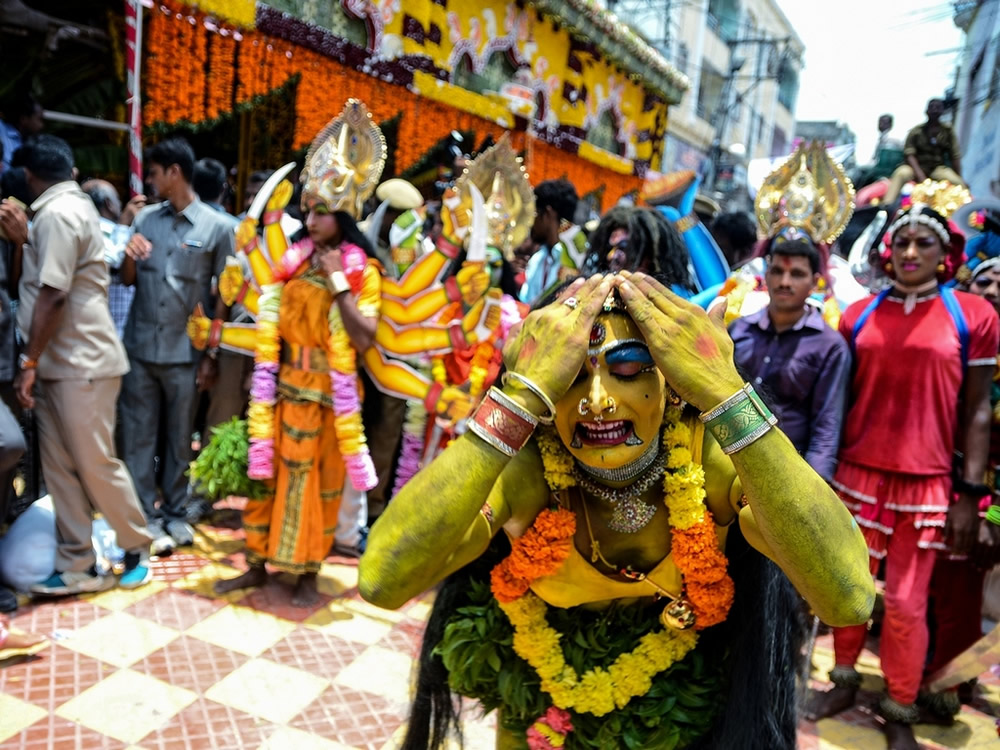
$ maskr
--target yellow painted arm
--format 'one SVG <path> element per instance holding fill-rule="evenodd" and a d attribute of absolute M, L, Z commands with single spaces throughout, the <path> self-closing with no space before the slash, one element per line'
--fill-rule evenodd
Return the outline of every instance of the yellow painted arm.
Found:
<path fill-rule="evenodd" d="M 748 503 L 739 513 L 740 526 L 749 543 L 780 566 L 820 619 L 829 625 L 842 626 L 864 623 L 870 617 L 875 597 L 874 585 L 869 570 L 867 545 L 851 514 L 826 482 L 814 472 L 780 430 L 774 428 L 762 438 L 727 458 L 706 432 L 705 457 L 706 475 L 731 476 L 735 468 L 734 493 L 746 496 Z M 730 519 L 734 513 L 727 494 L 722 503 L 711 502 L 714 514 L 727 513 L 719 505 L 726 504 Z"/>
<path fill-rule="evenodd" d="M 467 432 L 405 485 L 373 527 L 359 567 L 359 590 L 366 600 L 386 608 L 397 608 L 459 568 L 481 555 L 493 534 L 506 524 L 525 518 L 528 524 L 548 502 L 548 490 L 545 484 L 540 456 L 533 442 L 512 459 Z M 487 501 L 493 512 L 493 522 L 490 526 L 479 511 Z"/>

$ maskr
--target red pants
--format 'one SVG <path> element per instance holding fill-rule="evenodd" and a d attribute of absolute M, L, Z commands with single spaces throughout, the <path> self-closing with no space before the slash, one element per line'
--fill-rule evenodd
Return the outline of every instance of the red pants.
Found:
<path fill-rule="evenodd" d="M 933 618 L 935 625 L 935 645 L 933 658 L 927 668 L 927 675 L 932 674 L 971 646 L 982 637 L 982 608 L 985 571 L 978 568 L 967 560 L 952 560 L 941 557 L 936 561 L 930 591 L 933 602 Z"/>
<path fill-rule="evenodd" d="M 915 513 L 897 512 L 893 532 L 887 539 L 885 612 L 879 652 L 890 698 L 903 705 L 909 705 L 915 702 L 922 679 L 929 638 L 926 617 L 931 578 L 938 553 L 934 550 L 917 547 L 922 531 L 914 526 Z M 837 666 L 853 668 L 865 644 L 866 626 L 860 625 L 834 629 L 835 660 Z M 877 571 L 879 560 L 870 558 L 873 575 Z"/>

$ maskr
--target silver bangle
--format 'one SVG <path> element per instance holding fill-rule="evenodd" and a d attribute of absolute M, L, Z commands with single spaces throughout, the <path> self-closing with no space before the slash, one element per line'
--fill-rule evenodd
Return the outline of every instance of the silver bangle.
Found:
<path fill-rule="evenodd" d="M 541 389 L 536 383 L 524 376 L 509 370 L 504 372 L 501 378 L 502 385 L 506 386 L 509 379 L 514 381 L 536 396 L 541 401 L 548 411 L 548 414 L 540 415 L 536 417 L 540 423 L 548 425 L 553 424 L 556 413 L 556 407 L 552 401 Z"/>

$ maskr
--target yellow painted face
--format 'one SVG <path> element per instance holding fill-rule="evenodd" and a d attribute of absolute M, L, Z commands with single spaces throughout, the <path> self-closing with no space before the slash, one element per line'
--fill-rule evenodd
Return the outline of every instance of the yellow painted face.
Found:
<path fill-rule="evenodd" d="M 584 465 L 605 469 L 618 468 L 637 460 L 659 436 L 666 400 L 665 380 L 655 365 L 639 329 L 627 314 L 615 311 L 600 316 L 592 329 L 587 357 L 576 380 L 557 405 L 556 428 L 562 441 L 572 455 Z"/>

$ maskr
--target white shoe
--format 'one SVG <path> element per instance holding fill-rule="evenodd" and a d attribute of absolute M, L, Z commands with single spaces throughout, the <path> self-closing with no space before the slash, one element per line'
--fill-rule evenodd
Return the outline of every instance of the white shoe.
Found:
<path fill-rule="evenodd" d="M 170 554 L 176 549 L 177 544 L 173 537 L 163 531 L 162 533 L 155 535 L 150 547 L 150 554 L 159 557 L 165 556 Z"/>
<path fill-rule="evenodd" d="M 194 531 L 191 525 L 181 520 L 172 520 L 167 523 L 167 532 L 174 541 L 177 547 L 183 547 L 192 545 L 194 540 Z"/>

